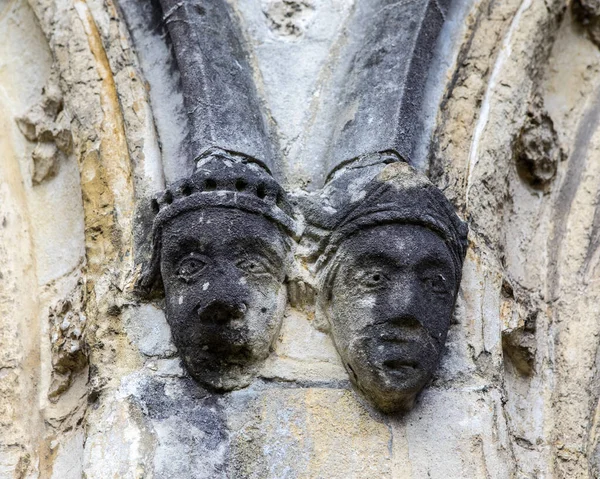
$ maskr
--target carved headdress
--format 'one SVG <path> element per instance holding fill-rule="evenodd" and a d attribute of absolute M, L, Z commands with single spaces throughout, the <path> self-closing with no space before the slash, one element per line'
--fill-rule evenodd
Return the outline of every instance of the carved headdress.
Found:
<path fill-rule="evenodd" d="M 265 166 L 251 157 L 238 153 L 215 148 L 211 148 L 197 158 L 195 171 L 190 177 L 177 181 L 152 200 L 152 207 L 156 215 L 153 223 L 152 240 L 152 257 L 140 281 L 141 290 L 149 291 L 159 277 L 162 228 L 170 220 L 184 213 L 195 210 L 214 207 L 223 208 L 232 208 L 263 216 L 279 226 L 290 237 L 298 239 L 302 232 L 301 226 L 294 216 L 293 209 L 284 190 L 270 174 Z"/>
<path fill-rule="evenodd" d="M 457 277 L 461 276 L 463 259 L 466 255 L 468 227 L 456 214 L 453 206 L 439 189 L 434 186 L 427 178 L 404 161 L 394 152 L 384 152 L 362 157 L 344 170 L 336 173 L 326 187 L 337 200 L 327 222 L 328 230 L 326 242 L 316 263 L 316 269 L 320 276 L 322 285 L 326 288 L 330 278 L 335 269 L 336 255 L 341 244 L 357 232 L 376 226 L 395 223 L 411 224 L 423 226 L 435 232 L 443 239 L 451 254 Z M 369 175 L 365 175 L 365 169 L 375 170 Z M 365 182 L 365 177 L 372 179 Z"/>

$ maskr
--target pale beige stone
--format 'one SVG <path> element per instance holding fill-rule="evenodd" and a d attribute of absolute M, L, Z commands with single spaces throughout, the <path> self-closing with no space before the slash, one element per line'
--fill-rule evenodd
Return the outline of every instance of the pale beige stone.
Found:
<path fill-rule="evenodd" d="M 600 51 L 558 0 L 480 0 L 470 6 L 447 75 L 442 108 L 437 118 L 430 174 L 471 224 L 470 243 L 459 300 L 440 368 L 411 413 L 401 418 L 387 418 L 370 409 L 348 385 L 346 373 L 328 336 L 316 329 L 311 312 L 289 308 L 275 349 L 254 385 L 211 402 L 187 380 L 169 340 L 168 325 L 156 305 L 137 305 L 131 291 L 136 276 L 134 231 L 139 207 L 164 184 L 163 165 L 173 174 L 173 163 L 161 158 L 155 117 L 165 111 L 150 102 L 145 78 L 120 10 L 112 0 L 19 0 L 0 2 L 0 346 L 0 477 L 54 478 L 159 477 L 161 471 L 177 471 L 180 477 L 209 477 L 222 466 L 231 477 L 282 478 L 598 478 L 600 467 L 600 418 L 597 387 L 597 353 L 600 340 L 598 270 L 599 113 Z M 254 46 L 264 94 L 281 129 L 289 176 L 295 185 L 304 185 L 314 172 L 301 168 L 302 158 L 311 157 L 311 128 L 296 130 L 319 108 L 322 81 L 353 2 L 302 2 L 302 13 L 281 19 L 291 4 L 274 0 L 232 1 Z M 52 404 L 47 398 L 52 386 L 52 346 L 48 309 L 71 293 L 81 273 L 86 277 L 84 313 L 89 326 L 90 368 L 82 368 Z M 514 163 L 513 146 L 530 102 L 539 96 L 553 121 L 566 156 L 544 192 L 534 191 L 519 179 Z M 55 71 L 67 114 L 56 118 L 55 140 L 35 144 L 41 131 L 32 121 L 20 129 L 15 121 L 41 102 L 41 90 Z M 208 448 L 214 430 L 172 410 L 179 407 L 216 420 L 225 439 L 214 449 Z M 515 354 L 520 348 L 532 353 L 525 368 Z M 312 62 L 296 62 L 293 55 L 312 55 Z M 292 94 L 285 84 L 291 78 L 300 86 Z"/>

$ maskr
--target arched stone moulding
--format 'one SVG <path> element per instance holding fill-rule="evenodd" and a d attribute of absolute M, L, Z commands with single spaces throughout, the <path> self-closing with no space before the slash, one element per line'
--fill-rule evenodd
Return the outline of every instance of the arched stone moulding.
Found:
<path fill-rule="evenodd" d="M 0 209 L 0 271 L 2 375 L 2 433 L 0 459 L 2 473 L 27 477 L 49 476 L 46 458 L 51 452 L 51 444 L 61 432 L 81 419 L 86 396 L 88 376 L 84 335 L 86 326 L 82 309 L 82 270 L 85 264 L 84 223 L 78 163 L 72 150 L 70 127 L 60 90 L 56 84 L 56 75 L 51 52 L 34 14 L 26 2 L 6 2 L 0 10 L 0 112 L 0 187 L 2 194 Z M 62 437 L 61 441 L 75 444 L 74 454 L 82 453 L 83 434 L 75 432 Z M 58 395 L 67 389 L 71 392 L 60 401 L 56 401 Z"/>
<path fill-rule="evenodd" d="M 410 416 L 403 419 L 385 418 L 363 406 L 351 390 L 329 339 L 310 325 L 311 312 L 288 309 L 275 350 L 254 385 L 219 399 L 203 394 L 182 376 L 161 310 L 152 304 L 135 305 L 126 292 L 136 279 L 134 224 L 145 225 L 142 203 L 164 187 L 155 124 L 144 80 L 120 11 L 111 1 L 48 2 L 41 0 L 29 2 L 48 43 L 72 123 L 73 155 L 79 165 L 84 221 L 86 314 L 90 368 L 87 401 L 78 396 L 76 384 L 38 414 L 36 434 L 23 437 L 18 453 L 3 449 L 2 466 L 30 477 L 79 477 L 82 469 L 88 477 L 191 476 L 202 470 L 207 477 L 280 477 L 292 470 L 297 477 L 486 477 L 510 477 L 515 474 L 555 477 L 594 477 L 597 440 L 593 380 L 596 345 L 595 294 L 596 257 L 593 228 L 596 203 L 594 92 L 599 61 L 598 52 L 559 2 L 477 2 L 467 14 L 435 128 L 437 141 L 431 153 L 430 175 L 471 224 L 471 235 L 458 305 L 441 368 Z M 567 156 L 546 193 L 540 193 L 524 183 L 511 163 L 513 147 L 532 97 L 541 94 Z M 38 305 L 30 303 L 31 315 L 39 315 L 40 333 L 27 322 L 30 357 L 42 361 L 40 384 L 22 389 L 45 398 L 50 384 L 50 347 L 41 326 L 45 320 Z M 23 211 L 28 200 L 24 187 L 11 183 L 12 211 Z M 39 281 L 29 268 L 21 286 Z M 28 147 L 13 123 L 11 135 Z M 564 87 L 569 81 L 578 95 L 565 94 Z M 8 254 L 22 265 L 34 260 Z M 15 113 L 23 114 L 35 103 L 33 99 Z M 25 3 L 13 2 L 9 9 L 26 8 Z M 29 362 L 16 367 L 37 371 Z M 28 220 L 31 239 L 35 222 Z M 86 410 L 84 422 L 76 424 Z"/>

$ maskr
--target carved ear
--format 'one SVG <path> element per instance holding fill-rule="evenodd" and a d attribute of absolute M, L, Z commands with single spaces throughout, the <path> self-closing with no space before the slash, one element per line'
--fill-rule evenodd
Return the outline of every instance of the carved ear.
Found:
<path fill-rule="evenodd" d="M 134 290 L 139 297 L 146 300 L 160 298 L 164 296 L 164 288 L 160 271 L 160 258 L 162 246 L 162 235 L 160 231 L 153 231 L 153 238 L 151 246 L 152 250 L 150 258 L 143 266 L 140 274 L 135 283 Z"/>

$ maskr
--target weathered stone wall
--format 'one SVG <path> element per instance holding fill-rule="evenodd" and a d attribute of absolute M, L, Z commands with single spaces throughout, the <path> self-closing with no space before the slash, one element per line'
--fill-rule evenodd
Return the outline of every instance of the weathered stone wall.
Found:
<path fill-rule="evenodd" d="M 330 338 L 313 327 L 313 311 L 288 307 L 277 346 L 255 382 L 248 388 L 217 396 L 204 392 L 183 372 L 159 301 L 142 303 L 133 293 L 148 232 L 148 201 L 152 194 L 181 175 L 177 147 L 184 135 L 176 82 L 169 73 L 168 53 L 159 32 L 147 27 L 134 0 L 0 0 L 0 477 L 13 478 L 351 478 L 591 478 L 599 476 L 597 351 L 600 343 L 598 246 L 600 54 L 592 33 L 562 0 L 460 1 L 440 40 L 437 70 L 428 83 L 428 101 L 435 106 L 422 140 L 420 166 L 453 202 L 470 227 L 470 241 L 458 303 L 442 365 L 410 414 L 389 418 L 374 411 L 353 392 Z M 253 54 L 259 88 L 277 126 L 289 186 L 306 187 L 318 168 L 319 127 L 314 122 L 328 84 L 331 64 L 344 41 L 346 22 L 354 7 L 353 1 L 231 0 Z"/>

